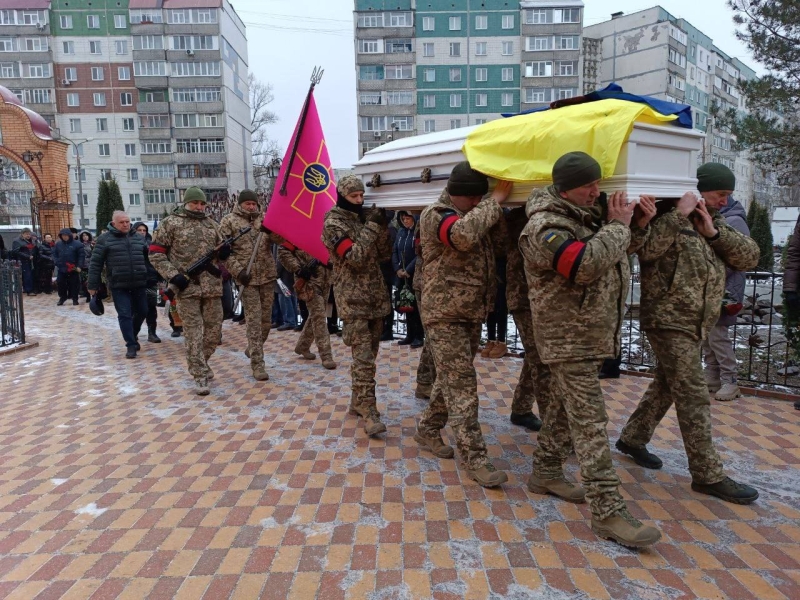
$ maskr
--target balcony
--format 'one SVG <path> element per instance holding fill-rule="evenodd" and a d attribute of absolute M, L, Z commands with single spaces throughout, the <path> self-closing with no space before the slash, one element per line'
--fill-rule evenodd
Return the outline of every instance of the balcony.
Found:
<path fill-rule="evenodd" d="M 196 76 L 180 77 L 170 76 L 168 81 L 169 83 L 169 87 L 176 88 L 210 87 L 220 87 L 224 84 L 222 75 L 218 76 Z"/>
<path fill-rule="evenodd" d="M 210 24 L 169 24 L 165 25 L 164 33 L 167 35 L 220 35 L 220 23 L 212 23 Z"/>
<path fill-rule="evenodd" d="M 198 187 L 204 189 L 226 189 L 228 186 L 228 177 L 221 177 L 219 178 L 179 178 L 175 180 L 175 186 L 182 189 L 193 187 Z"/>
<path fill-rule="evenodd" d="M 521 36 L 526 36 L 567 35 L 581 35 L 582 31 L 582 24 L 578 23 L 558 23 L 536 24 L 527 24 L 523 22 L 521 26 Z"/>
<path fill-rule="evenodd" d="M 175 187 L 175 180 L 172 178 L 142 178 L 143 189 L 147 190 L 160 189 L 170 189 Z"/>
<path fill-rule="evenodd" d="M 141 128 L 140 126 L 139 131 L 139 140 L 167 140 L 171 139 L 171 128 L 165 127 Z"/>
<path fill-rule="evenodd" d="M 165 154 L 140 154 L 141 163 L 144 165 L 149 164 L 172 164 L 174 161 L 172 152 Z"/>
<path fill-rule="evenodd" d="M 166 54 L 168 61 L 173 62 L 191 60 L 203 62 L 208 61 L 217 61 L 221 60 L 221 55 L 220 50 L 192 50 L 193 54 L 189 54 L 187 50 L 168 50 Z"/>
<path fill-rule="evenodd" d="M 48 22 L 42 26 L 42 28 L 36 25 L 0 25 L 0 36 L 9 36 L 13 37 L 18 36 L 48 36 L 52 33 Z"/>
<path fill-rule="evenodd" d="M 174 128 L 174 137 L 184 139 L 216 139 L 225 137 L 225 127 L 195 127 L 193 128 Z"/>
<path fill-rule="evenodd" d="M 139 76 L 134 76 L 135 87 L 142 89 L 157 89 L 159 90 L 167 88 L 169 85 L 168 76 L 149 76 L 147 75 Z"/>
<path fill-rule="evenodd" d="M 190 102 L 186 103 L 178 102 L 171 102 L 169 106 L 171 113 L 192 113 L 213 114 L 224 113 L 224 106 L 222 101 L 216 101 L 214 102 Z"/>
<path fill-rule="evenodd" d="M 172 161 L 178 164 L 227 164 L 227 158 L 226 153 L 177 153 L 177 152 L 172 155 Z"/>
<path fill-rule="evenodd" d="M 41 115 L 48 114 L 54 114 L 57 112 L 55 103 L 46 103 L 42 104 L 34 103 L 29 103 L 25 105 L 28 109 L 33 111 Z"/>
<path fill-rule="evenodd" d="M 139 101 L 137 105 L 137 112 L 140 114 L 166 114 L 169 109 L 169 104 L 166 102 L 143 102 Z"/>
<path fill-rule="evenodd" d="M 165 60 L 165 49 L 146 49 L 138 50 L 134 49 L 132 52 L 133 61 L 161 61 Z"/>
<path fill-rule="evenodd" d="M 163 35 L 165 27 L 164 23 L 147 23 L 133 24 L 130 25 L 131 35 Z"/>

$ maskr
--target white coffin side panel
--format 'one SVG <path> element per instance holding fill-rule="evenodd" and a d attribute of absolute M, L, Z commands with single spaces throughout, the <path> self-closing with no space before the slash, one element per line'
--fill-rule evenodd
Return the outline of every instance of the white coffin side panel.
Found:
<path fill-rule="evenodd" d="M 375 174 L 380 174 L 382 185 L 377 188 L 366 186 L 365 204 L 395 209 L 406 208 L 421 208 L 435 202 L 445 186 L 447 177 L 455 164 L 465 159 L 461 149 L 467 136 L 476 127 L 469 127 L 406 138 L 389 143 L 369 152 L 353 166 L 355 172 L 367 185 Z M 661 198 L 678 198 L 688 191 L 696 191 L 696 176 L 697 160 L 705 136 L 700 132 L 670 125 L 662 126 L 636 123 L 627 142 L 623 146 L 614 175 L 601 182 L 600 189 L 607 192 L 625 190 L 632 199 L 646 193 Z M 532 184 L 517 183 L 510 201 L 517 204 L 524 203 L 534 187 Z M 431 168 L 433 178 L 439 176 L 445 178 L 425 184 L 419 181 L 423 168 Z M 386 184 L 393 180 L 414 180 L 406 183 Z"/>

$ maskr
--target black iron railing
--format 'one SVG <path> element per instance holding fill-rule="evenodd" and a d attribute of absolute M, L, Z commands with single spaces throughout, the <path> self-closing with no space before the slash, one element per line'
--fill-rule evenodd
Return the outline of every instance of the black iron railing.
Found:
<path fill-rule="evenodd" d="M 8 261 L 2 260 L 0 264 L 0 349 L 25 343 L 25 329 L 23 303 L 23 296 L 22 275 L 20 263 L 16 261 Z"/>

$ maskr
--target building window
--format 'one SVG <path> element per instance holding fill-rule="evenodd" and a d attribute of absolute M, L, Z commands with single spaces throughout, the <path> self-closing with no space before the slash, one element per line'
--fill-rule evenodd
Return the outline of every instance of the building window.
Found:
<path fill-rule="evenodd" d="M 25 103 L 30 104 L 46 104 L 51 102 L 51 89 L 30 89 L 25 91 L 24 94 Z"/>
<path fill-rule="evenodd" d="M 133 106 L 133 97 L 132 93 L 124 92 L 120 94 L 120 102 L 121 106 Z"/>
<path fill-rule="evenodd" d="M 142 142 L 140 147 L 141 151 L 141 154 L 169 154 L 172 152 L 171 147 L 171 142 L 166 141 L 164 142 Z"/>
<path fill-rule="evenodd" d="M 488 104 L 488 95 L 485 93 L 478 93 L 475 97 L 475 107 L 486 107 Z"/>
<path fill-rule="evenodd" d="M 80 194 L 76 194 L 76 201 L 78 204 L 82 204 L 81 203 L 85 206 L 89 205 L 88 204 L 88 194 L 83 194 L 82 203 L 81 200 L 81 196 Z"/>
<path fill-rule="evenodd" d="M 143 174 L 144 178 L 169 179 L 175 177 L 174 165 L 168 164 L 166 165 L 143 165 L 144 172 Z"/>
<path fill-rule="evenodd" d="M 475 20 L 475 30 L 484 30 L 488 29 L 488 15 L 476 15 Z"/>
<path fill-rule="evenodd" d="M 133 36 L 133 50 L 155 50 L 164 49 L 164 40 L 162 36 L 158 35 L 146 35 L 142 36 Z"/>
<path fill-rule="evenodd" d="M 134 63 L 134 76 L 167 76 L 167 63 L 163 61 L 140 61 Z"/>
<path fill-rule="evenodd" d="M 108 122 L 107 118 L 97 118 L 96 121 L 96 130 L 99 132 L 107 132 L 108 130 Z"/>
<path fill-rule="evenodd" d="M 69 55 L 74 55 L 75 53 L 74 41 L 64 41 L 63 44 L 63 50 L 64 54 Z"/>
<path fill-rule="evenodd" d="M 131 78 L 130 67 L 118 67 L 118 79 L 122 81 L 130 80 Z"/>
<path fill-rule="evenodd" d="M 102 53 L 101 50 L 101 43 L 98 41 L 91 41 L 90 40 L 89 45 L 90 54 L 96 55 L 100 55 Z"/>
<path fill-rule="evenodd" d="M 11 52 L 15 51 L 18 46 L 16 38 L 10 37 L 0 38 L 0 52 Z"/>
<path fill-rule="evenodd" d="M 124 148 L 125 150 L 125 156 L 136 156 L 136 144 L 132 143 L 128 144 L 125 144 Z"/>
<path fill-rule="evenodd" d="M 503 15 L 502 18 L 502 26 L 501 24 L 502 29 L 514 29 L 515 25 L 515 15 Z"/>
<path fill-rule="evenodd" d="M 453 67 L 455 68 L 450 68 L 449 75 L 450 82 L 458 82 L 462 81 L 462 72 L 460 67 Z"/>
<path fill-rule="evenodd" d="M 19 69 L 19 64 L 14 62 L 15 63 L 0 63 L 0 78 L 17 78 L 20 76 Z"/>
<path fill-rule="evenodd" d="M 571 88 L 567 89 L 559 89 L 558 92 L 558 98 L 561 99 L 566 99 L 573 98 L 575 95 L 575 90 Z"/>
<path fill-rule="evenodd" d="M 110 155 L 110 144 L 99 144 L 98 149 L 99 147 L 99 156 L 104 157 L 109 157 Z"/>
<path fill-rule="evenodd" d="M 104 69 L 101 67 L 91 67 L 91 77 L 92 81 L 104 81 Z"/>
<path fill-rule="evenodd" d="M 132 9 L 130 12 L 130 22 L 136 24 L 145 23 L 163 23 L 163 14 L 161 10 L 145 9 Z"/>
<path fill-rule="evenodd" d="M 79 181 L 79 174 L 80 176 L 80 181 L 84 183 L 87 179 L 86 174 L 86 170 L 85 168 L 81 168 L 79 173 L 77 167 L 73 172 L 73 179 L 76 183 L 77 182 Z"/>
<path fill-rule="evenodd" d="M 475 52 L 476 56 L 486 56 L 487 54 L 487 43 L 485 42 L 476 42 Z"/>
<path fill-rule="evenodd" d="M 436 123 L 435 119 L 428 119 L 424 121 L 424 133 L 431 133 L 436 131 Z"/>
<path fill-rule="evenodd" d="M 202 88 L 176 88 L 172 90 L 172 102 L 196 102 L 201 103 L 221 101 L 221 91 L 219 87 L 206 87 Z M 150 101 L 166 101 L 165 98 L 161 100 L 147 100 Z"/>
<path fill-rule="evenodd" d="M 98 92 L 93 94 L 93 104 L 98 107 L 102 106 L 106 106 L 106 96 L 104 92 Z"/>
<path fill-rule="evenodd" d="M 184 62 L 170 63 L 172 77 L 220 76 L 220 61 L 209 61 L 207 62 Z"/>
<path fill-rule="evenodd" d="M 359 96 L 359 101 L 360 105 L 381 105 L 383 104 L 381 92 L 361 92 Z"/>
<path fill-rule="evenodd" d="M 412 79 L 412 65 L 407 64 L 405 65 L 386 65 L 385 70 L 385 79 Z"/>
<path fill-rule="evenodd" d="M 137 206 L 141 205 L 141 198 L 139 193 L 130 193 L 129 196 L 129 205 L 133 206 Z M 130 179 L 132 181 L 138 181 L 138 169 L 129 169 L 129 176 L 131 171 L 136 172 L 136 180 Z"/>
<path fill-rule="evenodd" d="M 168 115 L 141 115 L 139 118 L 139 125 L 140 129 L 161 128 L 165 128 L 169 127 L 170 120 Z"/>
<path fill-rule="evenodd" d="M 361 65 L 359 68 L 359 79 L 363 81 L 380 80 L 384 80 L 384 70 L 382 65 Z"/>
<path fill-rule="evenodd" d="M 484 82 L 488 80 L 488 68 L 483 67 L 481 68 L 476 68 L 475 73 L 475 81 L 480 82 Z"/>
<path fill-rule="evenodd" d="M 423 97 L 423 107 L 427 109 L 431 109 L 436 107 L 436 96 L 433 94 L 425 94 Z"/>
<path fill-rule="evenodd" d="M 135 130 L 135 118 L 122 118 L 123 131 L 131 132 Z"/>
<path fill-rule="evenodd" d="M 461 119 L 451 119 L 450 122 L 450 129 L 456 129 L 461 127 Z"/>
<path fill-rule="evenodd" d="M 423 43 L 423 56 L 426 57 L 434 57 L 435 44 L 433 43 Z"/>
<path fill-rule="evenodd" d="M 452 57 L 460 57 L 461 55 L 460 49 L 461 49 L 461 42 L 451 42 L 449 45 L 449 55 Z"/>
<path fill-rule="evenodd" d="M 553 64 L 549 61 L 538 61 L 534 62 L 528 62 L 525 66 L 525 77 L 551 77 Z"/>
<path fill-rule="evenodd" d="M 462 105 L 462 98 L 461 94 L 450 94 L 450 107 L 453 108 L 460 108 Z"/>
<path fill-rule="evenodd" d="M 81 133 L 82 131 L 81 123 L 81 119 L 77 118 L 70 118 L 69 121 L 70 133 Z"/>
<path fill-rule="evenodd" d="M 394 117 L 391 123 L 392 127 L 395 131 L 413 131 L 414 127 L 414 117 L 410 116 L 400 116 L 398 117 Z"/>
<path fill-rule="evenodd" d="M 436 73 L 435 69 L 429 68 L 431 69 L 424 69 L 424 81 L 427 82 L 435 82 L 436 80 Z"/>
<path fill-rule="evenodd" d="M 159 190 L 145 190 L 145 201 L 148 203 L 174 203 L 176 198 L 175 189 L 161 189 Z"/>
<path fill-rule="evenodd" d="M 561 50 L 579 50 L 579 36 L 556 36 L 555 43 L 556 49 Z"/>
<path fill-rule="evenodd" d="M 60 15 L 60 27 L 63 29 L 73 29 L 73 20 L 72 15 Z"/>
<path fill-rule="evenodd" d="M 392 27 L 409 27 L 413 26 L 412 12 L 391 12 L 389 18 L 390 23 L 389 26 Z"/>
<path fill-rule="evenodd" d="M 510 82 L 514 81 L 514 68 L 507 67 L 502 69 L 501 76 L 502 81 L 506 82 Z"/>
<path fill-rule="evenodd" d="M 509 107 L 513 105 L 513 101 L 514 97 L 513 93 L 503 93 L 501 97 L 501 106 L 505 107 Z"/>
<path fill-rule="evenodd" d="M 686 59 L 685 55 L 679 52 L 672 48 L 669 48 L 668 55 L 670 61 L 679 66 L 685 68 L 686 66 Z"/>
<path fill-rule="evenodd" d="M 50 64 L 23 64 L 23 78 L 48 78 L 51 74 L 51 69 Z"/>
<path fill-rule="evenodd" d="M 375 14 L 360 14 L 358 17 L 357 26 L 360 28 L 372 28 L 383 27 L 383 13 L 379 13 Z"/>
<path fill-rule="evenodd" d="M 560 61 L 558 64 L 558 76 L 575 76 L 577 69 L 577 61 Z"/>
<path fill-rule="evenodd" d="M 386 53 L 411 53 L 413 48 L 412 42 L 410 38 L 403 38 L 399 39 L 385 39 Z"/>
<path fill-rule="evenodd" d="M 389 105 L 414 105 L 415 103 L 414 93 L 410 91 L 386 91 L 387 103 Z M 212 118 L 216 118 L 216 116 L 206 115 L 206 119 Z"/>
<path fill-rule="evenodd" d="M 509 41 L 505 41 L 503 42 L 502 43 L 502 55 L 504 56 L 508 56 L 512 55 L 513 51 L 513 42 Z"/>
<path fill-rule="evenodd" d="M 553 49 L 553 38 L 550 36 L 538 36 L 536 37 L 530 37 L 526 38 L 526 51 L 547 51 Z"/>
<path fill-rule="evenodd" d="M 139 181 L 139 175 L 138 168 L 131 168 L 127 169 L 127 180 L 131 182 L 134 182 Z M 126 147 L 127 149 L 127 144 Z"/>
<path fill-rule="evenodd" d="M 80 106 L 79 99 L 79 93 L 69 93 L 66 95 L 67 105 L 69 107 L 76 107 Z"/>
<path fill-rule="evenodd" d="M 386 124 L 386 117 L 382 116 L 368 117 L 362 116 L 360 120 L 360 131 L 384 131 L 387 129 Z"/>
<path fill-rule="evenodd" d="M 382 45 L 382 40 L 359 40 L 359 53 L 370 54 L 374 54 L 383 52 Z"/>
<path fill-rule="evenodd" d="M 461 31 L 461 16 L 451 16 L 449 19 L 449 31 Z"/>
<path fill-rule="evenodd" d="M 114 27 L 117 29 L 123 29 L 127 27 L 127 20 L 125 15 L 116 14 L 118 15 L 114 15 Z"/>
<path fill-rule="evenodd" d="M 100 29 L 100 19 L 98 15 L 87 15 L 87 27 L 90 29 Z"/>
<path fill-rule="evenodd" d="M 486 123 L 487 121 L 487 119 L 483 118 L 476 118 L 475 121 L 475 125 L 481 125 Z"/>
<path fill-rule="evenodd" d="M 116 40 L 115 45 L 116 55 L 123 55 L 127 54 L 128 50 L 128 44 L 127 40 Z"/>
<path fill-rule="evenodd" d="M 75 157 L 79 156 L 82 157 L 84 156 L 84 151 L 83 142 L 79 143 L 81 144 L 73 145 L 72 148 L 72 156 Z"/>
<path fill-rule="evenodd" d="M 427 16 L 423 17 L 422 28 L 423 31 L 435 31 L 435 17 Z"/>
<path fill-rule="evenodd" d="M 77 67 L 69 67 L 65 69 L 65 80 L 72 82 L 77 81 Z"/>

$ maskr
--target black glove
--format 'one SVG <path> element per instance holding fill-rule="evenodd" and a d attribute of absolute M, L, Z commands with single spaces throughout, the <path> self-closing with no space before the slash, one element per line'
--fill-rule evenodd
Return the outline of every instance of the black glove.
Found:
<path fill-rule="evenodd" d="M 164 293 L 164 294 L 171 303 L 175 298 L 175 295 L 173 290 L 168 288 Z"/>
<path fill-rule="evenodd" d="M 260 232 L 261 232 L 268 235 L 272 233 L 273 232 L 262 224 L 264 223 L 262 223 L 259 228 Z"/>
<path fill-rule="evenodd" d="M 214 277 L 219 278 L 223 275 L 220 269 L 215 265 L 211 263 L 210 262 L 206 268 L 206 271 Z"/>
<path fill-rule="evenodd" d="M 237 280 L 244 286 L 248 286 L 251 281 L 252 277 L 252 275 L 244 271 L 243 271 L 238 274 Z"/>
<path fill-rule="evenodd" d="M 224 243 L 219 249 L 217 253 L 218 259 L 224 261 L 228 259 L 232 251 L 232 246 L 228 243 Z"/>
<path fill-rule="evenodd" d="M 388 227 L 388 220 L 386 210 L 382 208 L 377 208 L 374 204 L 367 213 L 366 218 L 366 222 L 372 222 L 377 224 L 382 227 Z"/>
<path fill-rule="evenodd" d="M 311 272 L 305 267 L 304 267 L 297 271 L 296 276 L 297 277 L 306 280 L 310 280 L 311 276 Z"/>
<path fill-rule="evenodd" d="M 189 279 L 184 276 L 184 275 L 179 273 L 169 280 L 169 283 L 175 285 L 179 290 L 183 291 L 188 287 L 190 283 Z"/>
<path fill-rule="evenodd" d="M 800 312 L 800 294 L 795 291 L 784 291 L 784 301 L 787 307 L 791 310 L 795 312 Z"/>

